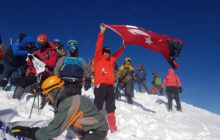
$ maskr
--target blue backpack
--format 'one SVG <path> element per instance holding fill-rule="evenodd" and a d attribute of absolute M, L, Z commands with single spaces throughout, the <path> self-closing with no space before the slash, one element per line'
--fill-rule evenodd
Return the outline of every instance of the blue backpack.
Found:
<path fill-rule="evenodd" d="M 64 60 L 64 64 L 61 70 L 60 75 L 61 77 L 66 78 L 64 77 L 69 78 L 76 78 L 81 79 L 83 76 L 83 67 L 82 69 L 83 64 L 81 63 L 83 63 L 83 59 L 80 57 L 74 58 L 67 56 L 65 56 Z"/>

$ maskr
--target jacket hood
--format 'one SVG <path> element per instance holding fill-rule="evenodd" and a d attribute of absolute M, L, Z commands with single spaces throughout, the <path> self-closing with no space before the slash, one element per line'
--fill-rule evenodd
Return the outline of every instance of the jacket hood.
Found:
<path fill-rule="evenodd" d="M 28 44 L 26 43 L 35 43 L 35 39 L 33 37 L 29 36 L 28 36 L 24 38 L 21 43 L 21 46 L 24 47 Z"/>
<path fill-rule="evenodd" d="M 175 74 L 175 71 L 171 68 L 169 69 L 168 70 L 168 74 Z"/>

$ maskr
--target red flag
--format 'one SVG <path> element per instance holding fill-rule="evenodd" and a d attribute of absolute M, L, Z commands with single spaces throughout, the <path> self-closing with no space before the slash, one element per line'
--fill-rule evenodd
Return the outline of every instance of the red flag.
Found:
<path fill-rule="evenodd" d="M 107 27 L 111 29 L 117 33 L 121 36 L 123 40 L 126 45 L 130 44 L 135 45 L 141 46 L 157 52 L 158 52 L 164 56 L 164 57 L 168 62 L 174 69 L 178 67 L 178 65 L 175 61 L 178 57 L 182 49 L 183 43 L 183 41 L 179 39 L 173 38 L 169 36 L 155 33 L 145 29 L 134 26 L 126 25 L 107 25 Z"/>

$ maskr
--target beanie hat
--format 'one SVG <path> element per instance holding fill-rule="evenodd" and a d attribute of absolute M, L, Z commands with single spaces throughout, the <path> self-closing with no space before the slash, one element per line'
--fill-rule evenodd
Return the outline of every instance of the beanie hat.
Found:
<path fill-rule="evenodd" d="M 109 47 L 103 47 L 102 51 L 103 55 L 104 53 L 108 53 L 110 56 L 111 52 L 111 51 Z"/>

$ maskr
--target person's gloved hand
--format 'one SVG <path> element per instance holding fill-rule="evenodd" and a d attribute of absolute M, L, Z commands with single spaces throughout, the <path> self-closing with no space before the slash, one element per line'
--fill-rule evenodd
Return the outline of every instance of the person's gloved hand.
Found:
<path fill-rule="evenodd" d="M 37 54 L 33 54 L 34 57 L 40 60 L 42 60 Z"/>
<path fill-rule="evenodd" d="M 12 128 L 11 127 L 10 132 L 11 134 L 16 136 L 20 136 L 30 138 L 34 140 L 36 139 L 35 136 L 35 132 L 40 128 L 36 127 L 31 128 L 29 127 L 20 126 L 16 126 Z"/>
<path fill-rule="evenodd" d="M 180 85 L 179 89 L 179 93 L 182 93 L 182 87 Z"/>
<path fill-rule="evenodd" d="M 41 88 L 39 84 L 35 84 L 37 85 L 32 86 L 31 91 L 35 94 L 40 94 L 42 92 Z"/>
<path fill-rule="evenodd" d="M 30 48 L 29 48 L 28 52 L 31 54 L 36 50 L 38 49 L 34 46 Z"/>
<path fill-rule="evenodd" d="M 1 87 L 5 87 L 7 85 L 8 81 L 7 80 L 3 78 L 3 79 L 0 80 L 0 85 Z"/>
<path fill-rule="evenodd" d="M 86 92 L 91 86 L 91 78 L 88 77 L 85 79 L 84 88 Z"/>
<path fill-rule="evenodd" d="M 31 60 L 33 59 L 33 55 L 32 54 L 28 54 L 28 59 Z"/>

